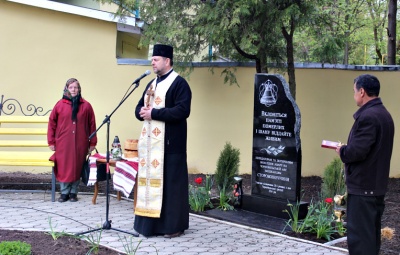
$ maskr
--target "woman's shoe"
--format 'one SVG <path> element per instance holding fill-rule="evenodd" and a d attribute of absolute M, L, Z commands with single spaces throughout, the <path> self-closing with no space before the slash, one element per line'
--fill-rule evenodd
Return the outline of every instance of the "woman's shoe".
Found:
<path fill-rule="evenodd" d="M 67 194 L 61 194 L 61 195 L 58 200 L 58 202 L 65 202 L 69 199 L 69 195 Z"/>
<path fill-rule="evenodd" d="M 70 193 L 69 198 L 70 202 L 77 202 L 78 201 L 77 194 L 73 193 Z"/>

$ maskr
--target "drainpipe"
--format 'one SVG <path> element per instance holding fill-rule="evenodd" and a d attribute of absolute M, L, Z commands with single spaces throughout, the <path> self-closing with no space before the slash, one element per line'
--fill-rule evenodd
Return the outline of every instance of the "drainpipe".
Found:
<path fill-rule="evenodd" d="M 212 62 L 212 44 L 209 44 L 209 54 L 208 52 L 209 56 L 209 62 Z"/>

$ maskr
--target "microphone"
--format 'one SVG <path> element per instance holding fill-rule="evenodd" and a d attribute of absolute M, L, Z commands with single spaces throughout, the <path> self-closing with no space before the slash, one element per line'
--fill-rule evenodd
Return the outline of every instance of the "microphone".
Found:
<path fill-rule="evenodd" d="M 144 74 L 143 74 L 132 83 L 132 85 L 139 82 L 139 81 L 148 75 L 152 73 L 148 70 L 146 70 Z"/>

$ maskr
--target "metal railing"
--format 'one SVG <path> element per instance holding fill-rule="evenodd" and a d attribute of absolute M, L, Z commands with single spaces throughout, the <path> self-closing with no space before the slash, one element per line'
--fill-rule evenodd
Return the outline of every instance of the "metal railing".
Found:
<path fill-rule="evenodd" d="M 25 116 L 33 116 L 35 115 L 40 116 L 44 116 L 51 112 L 51 109 L 43 113 L 43 107 L 38 107 L 32 104 L 27 105 L 26 109 L 24 111 L 24 109 L 19 101 L 13 98 L 5 99 L 4 100 L 4 95 L 1 95 L 0 106 L 0 116 L 3 114 L 7 115 L 11 115 L 15 113 L 15 111 L 19 109 L 21 113 Z"/>

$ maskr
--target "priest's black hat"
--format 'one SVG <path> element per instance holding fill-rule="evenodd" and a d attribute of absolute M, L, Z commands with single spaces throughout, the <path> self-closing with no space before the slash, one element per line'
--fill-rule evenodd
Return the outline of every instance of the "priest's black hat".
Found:
<path fill-rule="evenodd" d="M 153 48 L 153 55 L 151 56 L 160 56 L 170 58 L 172 61 L 173 57 L 173 47 L 169 45 L 159 44 L 155 44 Z"/>

